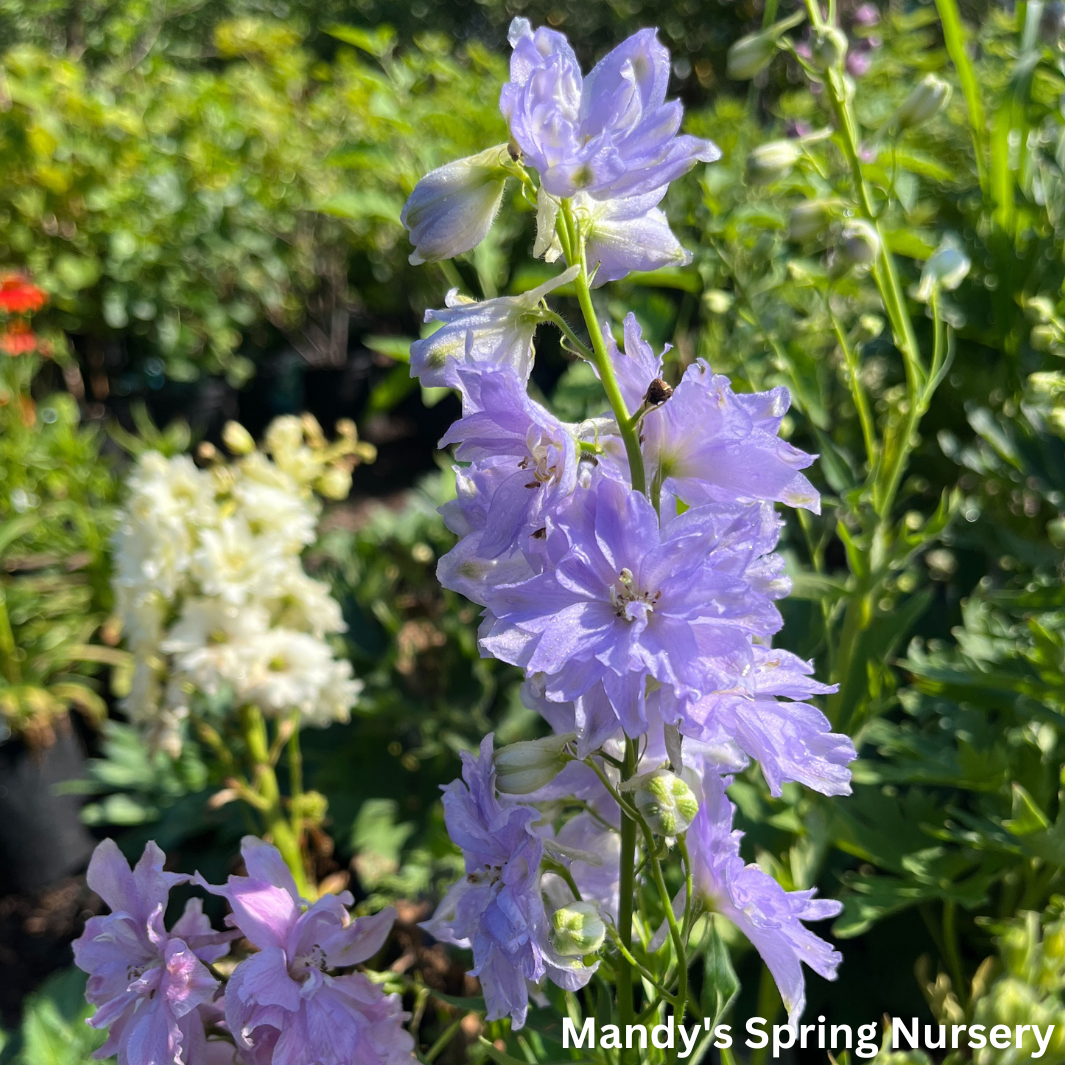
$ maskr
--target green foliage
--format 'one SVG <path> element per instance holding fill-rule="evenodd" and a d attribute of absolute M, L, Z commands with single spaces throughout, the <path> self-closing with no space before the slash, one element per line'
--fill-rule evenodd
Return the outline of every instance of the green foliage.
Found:
<path fill-rule="evenodd" d="M 85 1022 L 94 1010 L 84 1000 L 86 975 L 72 968 L 54 975 L 26 1001 L 20 1030 L 11 1036 L 0 1031 L 0 1061 L 5 1065 L 89 1065 L 94 1061 L 93 1052 L 104 1043 L 105 1034 L 89 1027 Z"/>
<path fill-rule="evenodd" d="M 55 721 L 72 705 L 97 722 L 107 715 L 99 684 L 91 679 L 101 664 L 121 665 L 124 657 L 112 648 L 92 641 L 109 610 L 107 539 L 112 522 L 113 483 L 108 465 L 101 456 L 99 429 L 81 425 L 78 404 L 67 393 L 55 392 L 35 403 L 29 392 L 40 360 L 27 355 L 3 358 L 0 374 L 0 695 L 0 725 L 37 743 L 51 743 Z"/>
<path fill-rule="evenodd" d="M 236 384 L 255 371 L 246 353 L 270 347 L 279 332 L 313 365 L 340 365 L 348 352 L 348 316 L 371 308 L 404 314 L 393 283 L 404 270 L 407 248 L 397 215 L 419 174 L 482 143 L 504 139 L 496 99 L 503 72 L 500 60 L 471 43 L 459 57 L 439 38 L 395 55 L 390 37 L 345 34 L 357 47 L 342 47 L 330 65 L 316 60 L 290 26 L 244 19 L 214 26 L 215 64 L 193 67 L 156 56 L 138 66 L 126 54 L 91 69 L 82 61 L 23 44 L 0 55 L 6 103 L 0 111 L 0 150 L 6 161 L 0 184 L 0 261 L 26 265 L 53 298 L 47 321 L 76 336 L 90 366 L 100 372 L 106 345 L 121 337 L 130 358 L 152 379 L 190 380 L 202 372 L 224 373 Z"/>

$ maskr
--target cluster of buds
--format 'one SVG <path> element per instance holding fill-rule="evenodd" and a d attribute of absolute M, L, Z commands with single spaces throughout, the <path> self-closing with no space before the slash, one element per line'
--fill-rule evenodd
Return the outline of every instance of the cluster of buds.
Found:
<path fill-rule="evenodd" d="M 355 423 L 349 419 L 342 419 L 336 423 L 337 440 L 328 441 L 319 423 L 312 415 L 306 413 L 301 416 L 289 415 L 276 418 L 267 429 L 263 450 L 271 456 L 277 467 L 303 488 L 330 500 L 344 500 L 350 492 L 352 472 L 358 465 L 375 461 L 377 452 L 373 444 L 359 440 Z M 236 456 L 250 455 L 257 448 L 254 439 L 244 425 L 230 420 L 223 429 L 223 442 L 228 451 Z M 213 465 L 221 462 L 221 457 L 214 446 L 206 442 L 200 445 L 197 454 L 201 461 Z"/>

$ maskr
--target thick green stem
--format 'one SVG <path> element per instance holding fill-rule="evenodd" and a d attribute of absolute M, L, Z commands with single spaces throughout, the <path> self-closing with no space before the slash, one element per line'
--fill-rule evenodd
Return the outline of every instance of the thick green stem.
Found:
<path fill-rule="evenodd" d="M 270 760 L 270 748 L 265 720 L 259 708 L 253 705 L 246 705 L 239 710 L 240 723 L 252 769 L 252 779 L 257 793 L 265 804 L 261 812 L 264 828 L 293 874 L 297 889 L 305 898 L 309 896 L 309 884 L 298 840 L 283 810 L 280 789 L 275 771 Z"/>
<path fill-rule="evenodd" d="M 622 810 L 621 817 L 621 841 L 618 931 L 621 943 L 631 954 L 637 824 Z M 617 981 L 617 1001 L 620 1025 L 633 1024 L 634 1015 L 633 994 L 633 968 L 624 958 L 618 968 Z M 635 742 L 626 736 L 625 762 L 622 776 L 625 781 L 636 774 L 637 764 Z"/>

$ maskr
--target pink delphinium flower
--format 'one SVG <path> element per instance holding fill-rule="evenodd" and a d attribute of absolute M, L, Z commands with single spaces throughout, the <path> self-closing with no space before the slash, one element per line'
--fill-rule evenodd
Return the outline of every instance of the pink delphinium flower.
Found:
<path fill-rule="evenodd" d="M 251 1065 L 394 1065 L 412 1061 L 413 1039 L 401 1026 L 406 1017 L 397 995 L 386 996 L 362 972 L 337 974 L 330 971 L 354 966 L 373 956 L 385 943 L 397 913 L 390 907 L 371 917 L 351 919 L 346 907 L 352 904 L 351 894 L 325 895 L 305 909 L 292 876 L 275 847 L 251 836 L 244 838 L 241 850 L 248 876 L 231 876 L 225 887 L 211 887 L 198 877 L 196 882 L 228 900 L 234 913 L 228 918 L 258 950 L 234 969 L 226 990 L 226 1020 L 242 1056 Z"/>
<path fill-rule="evenodd" d="M 111 908 L 112 914 L 90 918 L 83 934 L 73 945 L 76 965 L 89 974 L 85 998 L 98 1009 L 88 1023 L 96 1028 L 109 1028 L 109 1038 L 94 1056 L 104 1058 L 117 1054 L 119 1065 L 199 1065 L 206 1052 L 204 1011 L 209 1009 L 219 985 L 206 966 L 227 954 L 233 935 L 213 932 L 198 899 L 192 899 L 169 934 L 163 923 L 170 888 L 190 878 L 163 871 L 164 853 L 151 841 L 132 871 L 113 840 L 104 840 L 96 849 L 89 866 L 87 883 Z"/>

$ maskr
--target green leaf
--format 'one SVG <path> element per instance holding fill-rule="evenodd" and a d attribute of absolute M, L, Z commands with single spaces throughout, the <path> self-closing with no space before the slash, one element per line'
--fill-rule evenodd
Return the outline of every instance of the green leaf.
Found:
<path fill-rule="evenodd" d="M 718 932 L 715 921 L 712 917 L 708 923 L 708 932 L 705 946 L 703 983 L 700 1002 L 705 1017 L 710 1020 L 711 1029 L 724 1016 L 734 1001 L 739 991 L 739 981 L 732 965 L 730 952 Z"/>
<path fill-rule="evenodd" d="M 382 25 L 373 30 L 339 24 L 326 27 L 325 32 L 337 39 L 360 49 L 377 58 L 382 58 L 391 52 L 396 43 L 396 32 L 391 26 Z"/>
<path fill-rule="evenodd" d="M 410 347 L 413 342 L 410 338 L 397 336 L 379 336 L 371 335 L 362 337 L 362 344 L 367 348 L 397 361 L 410 363 Z"/>

